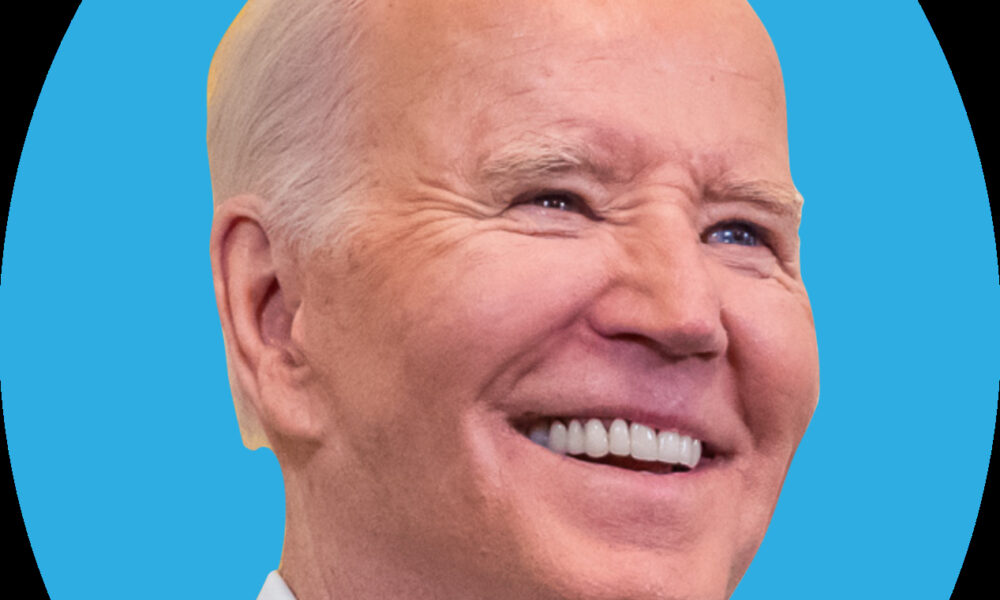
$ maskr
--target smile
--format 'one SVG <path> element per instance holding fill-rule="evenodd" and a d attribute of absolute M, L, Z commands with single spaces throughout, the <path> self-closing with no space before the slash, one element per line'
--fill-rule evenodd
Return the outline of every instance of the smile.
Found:
<path fill-rule="evenodd" d="M 701 440 L 669 430 L 658 431 L 651 427 L 638 423 L 630 423 L 624 419 L 604 420 L 593 418 L 588 420 L 544 418 L 533 422 L 521 431 L 534 442 L 556 453 L 587 461 L 626 469 L 662 473 L 680 472 L 695 469 L 704 457 L 709 458 Z"/>

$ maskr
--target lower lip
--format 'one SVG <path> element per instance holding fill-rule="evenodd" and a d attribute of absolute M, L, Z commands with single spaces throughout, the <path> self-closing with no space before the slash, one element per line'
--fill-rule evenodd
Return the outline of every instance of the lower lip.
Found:
<path fill-rule="evenodd" d="M 572 531 L 574 540 L 593 540 L 595 548 L 615 547 L 673 552 L 691 549 L 735 516 L 733 503 L 738 497 L 739 481 L 731 457 L 712 459 L 689 471 L 659 474 L 588 462 L 553 452 L 534 443 L 505 422 L 500 439 L 494 438 L 496 458 L 503 463 L 502 473 L 505 486 L 524 502 L 524 509 L 533 512 L 543 521 L 545 530 Z"/>
<path fill-rule="evenodd" d="M 733 456 L 716 457 L 687 472 L 659 474 L 588 462 L 553 452 L 531 441 L 508 422 L 505 416 L 495 413 L 466 429 L 481 475 L 490 481 L 494 495 L 513 503 L 531 534 L 565 542 L 560 546 L 568 551 L 585 553 L 585 547 L 593 551 L 586 555 L 598 560 L 611 545 L 628 551 L 639 550 L 672 553 L 691 551 L 705 539 L 729 530 L 739 515 L 743 470 Z"/>

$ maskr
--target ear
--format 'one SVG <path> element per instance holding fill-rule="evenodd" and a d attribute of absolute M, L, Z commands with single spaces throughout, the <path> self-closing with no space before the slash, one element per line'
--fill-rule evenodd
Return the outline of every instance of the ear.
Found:
<path fill-rule="evenodd" d="M 252 449 L 265 445 L 273 447 L 279 440 L 315 442 L 320 439 L 317 415 L 313 412 L 308 391 L 309 369 L 294 331 L 301 303 L 296 290 L 297 282 L 294 267 L 286 267 L 284 272 L 279 272 L 277 249 L 270 238 L 261 218 L 263 202 L 256 196 L 236 196 L 216 208 L 211 237 L 211 255 L 215 292 L 225 343 L 231 385 L 244 443 Z"/>

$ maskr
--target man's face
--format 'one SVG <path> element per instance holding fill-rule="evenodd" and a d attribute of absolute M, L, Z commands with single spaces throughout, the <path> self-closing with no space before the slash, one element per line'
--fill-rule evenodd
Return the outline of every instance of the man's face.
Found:
<path fill-rule="evenodd" d="M 796 198 L 789 170 L 783 94 L 779 68 L 763 29 L 748 7 L 730 2 L 399 3 L 372 13 L 376 36 L 366 43 L 371 93 L 364 100 L 375 182 L 345 244 L 307 262 L 297 327 L 306 358 L 317 372 L 314 391 L 324 405 L 325 443 L 313 459 L 310 486 L 325 499 L 316 520 L 344 549 L 459 597 L 716 598 L 730 594 L 763 537 L 789 464 L 818 399 L 818 366 L 811 310 L 799 273 Z M 655 460 L 564 455 L 530 441 L 529 429 L 573 420 L 634 423 L 700 440 L 703 457 L 690 471 Z"/>

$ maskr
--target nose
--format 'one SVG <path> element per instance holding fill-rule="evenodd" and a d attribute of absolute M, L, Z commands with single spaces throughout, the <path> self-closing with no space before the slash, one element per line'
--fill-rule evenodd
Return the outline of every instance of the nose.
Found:
<path fill-rule="evenodd" d="M 728 343 L 727 333 L 723 323 L 721 297 L 700 237 L 694 227 L 685 218 L 660 220 L 646 229 L 619 240 L 620 253 L 609 261 L 610 282 L 590 310 L 591 327 L 604 338 L 641 343 L 672 361 L 695 356 L 705 358 L 724 354 Z"/>

